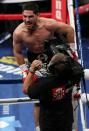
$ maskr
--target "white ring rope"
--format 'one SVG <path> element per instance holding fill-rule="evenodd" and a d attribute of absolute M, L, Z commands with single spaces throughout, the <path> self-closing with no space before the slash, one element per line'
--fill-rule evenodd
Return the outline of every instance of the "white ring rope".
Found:
<path fill-rule="evenodd" d="M 1 0 L 0 3 L 6 4 L 6 3 L 10 4 L 15 3 L 20 3 L 33 1 L 45 1 L 43 0 Z"/>
<path fill-rule="evenodd" d="M 87 94 L 87 100 L 86 98 L 86 93 L 82 93 L 81 96 L 81 100 L 83 103 L 87 103 L 88 100 L 89 103 L 89 94 Z"/>
<path fill-rule="evenodd" d="M 16 104 L 29 103 L 39 103 L 39 100 L 35 99 L 31 99 L 28 97 L 22 97 L 20 98 L 14 98 L 4 99 L 0 99 L 0 105 L 7 104 Z"/>
<path fill-rule="evenodd" d="M 16 104 L 29 103 L 39 103 L 39 100 L 35 99 L 32 99 L 28 97 L 22 97 L 20 98 L 12 98 L 4 99 L 0 99 L 0 105 L 7 104 Z M 86 97 L 85 93 L 82 93 L 81 96 L 82 102 L 85 103 L 86 103 L 87 99 L 86 101 Z M 88 96 L 88 101 L 89 99 L 89 94 L 87 94 Z"/>

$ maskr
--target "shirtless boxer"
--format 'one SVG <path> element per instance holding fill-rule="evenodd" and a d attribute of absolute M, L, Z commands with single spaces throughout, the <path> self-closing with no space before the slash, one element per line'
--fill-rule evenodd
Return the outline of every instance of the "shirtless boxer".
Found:
<path fill-rule="evenodd" d="M 60 33 L 64 35 L 68 43 L 74 43 L 74 32 L 73 28 L 69 25 L 61 22 L 57 22 L 56 20 L 49 18 L 44 18 L 39 16 L 39 12 L 38 5 L 35 4 L 35 3 L 29 2 L 31 3 L 25 3 L 22 8 L 22 10 L 23 22 L 14 30 L 13 35 L 13 47 L 14 55 L 18 64 L 19 64 L 20 68 L 21 69 L 24 76 L 25 76 L 25 78 L 28 71 L 28 67 L 25 62 L 24 56 L 22 50 L 23 46 L 24 46 L 28 49 L 29 55 L 29 60 L 31 63 L 34 59 L 38 59 L 36 57 L 40 54 L 44 53 L 45 47 L 45 40 L 51 39 L 53 37 L 54 33 L 56 33 L 60 34 Z M 35 123 L 37 127 L 39 124 L 38 115 L 39 117 L 39 107 L 36 106 L 35 109 Z M 48 52 L 49 57 L 50 57 L 49 50 Z"/>

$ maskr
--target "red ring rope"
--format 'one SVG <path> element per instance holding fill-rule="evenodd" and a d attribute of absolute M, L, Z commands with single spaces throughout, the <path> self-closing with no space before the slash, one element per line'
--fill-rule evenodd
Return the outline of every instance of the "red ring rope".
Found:
<path fill-rule="evenodd" d="M 0 20 L 22 20 L 22 15 L 20 14 L 0 14 Z M 40 17 L 41 16 L 48 18 L 51 18 L 51 13 L 40 13 Z"/>
<path fill-rule="evenodd" d="M 81 6 L 77 9 L 79 9 L 79 14 L 84 14 L 89 12 L 89 4 L 88 4 Z"/>
<path fill-rule="evenodd" d="M 22 20 L 22 15 L 20 14 L 0 14 L 0 20 Z M 85 4 L 87 5 L 80 6 L 79 9 L 79 14 L 84 14 L 89 12 L 89 4 Z M 48 18 L 51 18 L 52 17 L 52 13 L 48 12 L 50 13 L 40 13 L 40 17 L 41 16 Z M 75 12 L 76 12 L 76 11 L 75 10 Z"/>

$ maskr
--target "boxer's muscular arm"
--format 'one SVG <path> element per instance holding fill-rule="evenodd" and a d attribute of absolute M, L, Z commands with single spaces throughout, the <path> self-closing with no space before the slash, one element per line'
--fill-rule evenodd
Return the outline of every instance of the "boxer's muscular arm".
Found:
<path fill-rule="evenodd" d="M 58 22 L 54 20 L 50 22 L 48 22 L 46 27 L 50 30 L 52 31 L 60 34 L 60 33 L 64 35 L 68 43 L 74 43 L 74 29 L 69 25 L 62 22 Z"/>
<path fill-rule="evenodd" d="M 27 75 L 28 71 L 28 65 L 25 64 L 25 61 L 24 56 L 22 52 L 22 44 L 23 44 L 21 40 L 19 35 L 17 34 L 19 33 L 14 32 L 13 35 L 13 50 L 15 58 L 18 64 L 20 69 L 21 69 L 23 80 L 24 81 Z"/>
<path fill-rule="evenodd" d="M 24 57 L 22 51 L 22 41 L 21 41 L 18 33 L 14 32 L 13 35 L 13 50 L 15 58 L 18 64 L 21 65 L 25 63 Z"/>
<path fill-rule="evenodd" d="M 61 23 L 57 23 L 56 25 L 58 28 L 57 27 L 56 32 L 60 33 L 60 32 L 64 34 L 68 43 L 74 43 L 74 30 L 70 25 L 63 23 L 59 22 Z"/>

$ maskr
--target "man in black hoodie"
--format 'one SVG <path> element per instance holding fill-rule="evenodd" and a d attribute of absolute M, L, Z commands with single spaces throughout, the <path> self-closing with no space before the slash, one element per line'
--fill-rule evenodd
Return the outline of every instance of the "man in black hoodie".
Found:
<path fill-rule="evenodd" d="M 67 71 L 67 65 L 65 64 L 67 60 L 67 56 L 62 53 L 57 53 L 57 54 L 53 56 L 48 66 L 48 72 L 47 76 L 42 78 L 38 80 L 38 79 L 35 73 L 36 71 L 41 69 L 42 67 L 42 62 L 38 60 L 34 60 L 31 65 L 28 75 L 25 80 L 23 86 L 24 89 L 26 94 L 31 98 L 34 99 L 39 99 L 40 103 L 40 118 L 39 116 L 40 130 L 43 131 L 72 131 L 73 117 L 72 97 L 72 86 L 69 86 L 68 73 L 70 73 L 68 69 Z"/>

